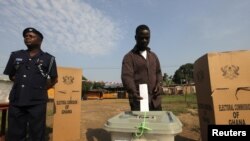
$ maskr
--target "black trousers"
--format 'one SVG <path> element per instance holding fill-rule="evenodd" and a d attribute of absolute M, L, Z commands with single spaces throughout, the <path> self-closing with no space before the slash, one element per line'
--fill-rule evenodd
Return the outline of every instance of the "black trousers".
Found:
<path fill-rule="evenodd" d="M 10 104 L 8 112 L 8 128 L 7 137 L 8 141 L 45 141 L 46 118 L 46 103 L 42 103 L 42 104 L 27 106 L 15 106 Z"/>

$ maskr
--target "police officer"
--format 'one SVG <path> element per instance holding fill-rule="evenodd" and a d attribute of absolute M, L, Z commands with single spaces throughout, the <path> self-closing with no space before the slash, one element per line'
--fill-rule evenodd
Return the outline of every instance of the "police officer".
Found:
<path fill-rule="evenodd" d="M 41 50 L 41 46 L 43 39 L 43 35 L 39 31 L 31 27 L 27 27 L 23 32 L 24 42 L 27 47 L 27 50 L 20 50 L 12 52 L 9 59 L 3 74 L 9 75 L 10 80 L 14 82 L 12 89 L 9 96 L 8 126 L 8 135 L 7 137 L 9 141 L 25 141 L 29 136 L 29 140 L 34 141 L 45 141 L 46 115 L 46 108 L 48 96 L 47 95 L 47 89 L 53 86 L 57 81 L 57 69 L 56 64 L 55 57 Z"/>

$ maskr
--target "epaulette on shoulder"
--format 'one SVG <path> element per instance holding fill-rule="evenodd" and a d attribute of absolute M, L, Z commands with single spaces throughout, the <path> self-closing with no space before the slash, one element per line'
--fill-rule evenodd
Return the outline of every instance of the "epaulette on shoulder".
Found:
<path fill-rule="evenodd" d="M 22 52 L 26 51 L 22 49 L 23 50 L 19 50 L 11 52 L 12 53 L 16 54 Z"/>

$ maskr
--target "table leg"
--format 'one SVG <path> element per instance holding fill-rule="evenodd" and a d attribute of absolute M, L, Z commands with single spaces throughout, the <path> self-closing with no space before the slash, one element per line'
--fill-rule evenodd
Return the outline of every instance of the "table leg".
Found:
<path fill-rule="evenodd" d="M 0 137 L 0 141 L 5 141 L 5 133 L 6 123 L 6 119 L 7 109 L 3 109 L 2 112 L 1 125 Z"/>

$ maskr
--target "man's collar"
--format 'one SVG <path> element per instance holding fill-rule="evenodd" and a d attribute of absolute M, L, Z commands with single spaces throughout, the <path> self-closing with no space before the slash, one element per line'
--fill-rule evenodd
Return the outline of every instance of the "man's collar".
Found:
<path fill-rule="evenodd" d="M 137 45 L 136 44 L 132 50 L 132 52 L 139 53 L 140 53 L 140 50 L 139 50 Z M 148 47 L 146 49 L 149 53 L 151 49 Z"/>
<path fill-rule="evenodd" d="M 43 55 L 46 53 L 42 51 L 44 50 L 40 49 L 36 55 L 33 57 L 39 57 L 37 56 Z M 26 50 L 22 50 L 25 51 L 27 54 L 29 52 L 27 48 Z"/>

